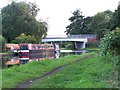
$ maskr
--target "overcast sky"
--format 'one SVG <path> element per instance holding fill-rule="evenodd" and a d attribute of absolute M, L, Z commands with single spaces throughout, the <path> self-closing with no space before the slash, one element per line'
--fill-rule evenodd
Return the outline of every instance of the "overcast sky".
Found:
<path fill-rule="evenodd" d="M 70 13 L 76 10 L 76 9 L 80 9 L 83 13 L 83 15 L 88 16 L 92 16 L 98 13 L 99 12 L 101 12 L 109 9 L 110 10 L 115 11 L 113 10 L 117 9 L 118 4 L 119 0 L 0 0 L 0 8 L 4 7 L 6 5 L 12 1 L 20 1 L 33 2 L 37 4 L 40 9 L 39 13 L 38 14 L 37 18 L 40 19 L 40 18 L 47 22 L 49 26 L 48 31 L 48 35 L 65 35 L 64 31 L 66 30 L 66 26 L 70 24 L 70 21 L 69 23 L 68 18 L 72 16 L 72 13 Z"/>

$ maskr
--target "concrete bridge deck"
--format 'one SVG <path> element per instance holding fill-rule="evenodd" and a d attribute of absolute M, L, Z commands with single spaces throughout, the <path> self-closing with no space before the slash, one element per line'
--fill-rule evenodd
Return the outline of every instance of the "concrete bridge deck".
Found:
<path fill-rule="evenodd" d="M 86 43 L 87 43 L 89 38 L 96 38 L 96 35 L 92 34 L 82 34 L 78 35 L 70 35 L 66 36 L 68 35 L 56 36 L 57 35 L 53 36 L 47 36 L 47 37 L 42 39 L 42 42 L 50 42 L 63 41 L 70 41 L 75 42 L 75 47 L 78 48 L 85 48 Z"/>

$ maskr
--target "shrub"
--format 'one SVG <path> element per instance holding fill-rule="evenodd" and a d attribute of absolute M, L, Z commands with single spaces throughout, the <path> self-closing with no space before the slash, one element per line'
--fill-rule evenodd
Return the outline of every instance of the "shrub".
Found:
<path fill-rule="evenodd" d="M 33 36 L 27 35 L 23 33 L 21 34 L 17 37 L 15 38 L 16 39 L 11 42 L 14 43 L 18 44 L 24 42 L 32 43 L 36 43 L 37 41 L 35 37 Z"/>
<path fill-rule="evenodd" d="M 107 33 L 104 37 L 105 38 L 102 38 L 100 45 L 101 53 L 105 55 L 108 54 L 116 55 L 119 56 L 120 54 L 120 28 L 117 28 L 117 29 Z"/>
<path fill-rule="evenodd" d="M 86 44 L 86 48 L 97 48 L 98 47 L 100 43 L 98 42 L 89 42 Z"/>
<path fill-rule="evenodd" d="M 68 42 L 70 43 L 66 44 L 65 48 L 69 50 L 70 49 L 75 50 L 76 49 L 74 45 L 74 42 L 70 42 L 72 43 Z"/>

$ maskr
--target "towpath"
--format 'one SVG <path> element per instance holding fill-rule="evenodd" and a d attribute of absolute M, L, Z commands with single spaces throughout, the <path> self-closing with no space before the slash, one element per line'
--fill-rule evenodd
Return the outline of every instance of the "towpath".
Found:
<path fill-rule="evenodd" d="M 17 86 L 14 90 L 17 90 L 19 88 L 26 88 L 33 84 L 34 83 L 43 79 L 44 78 L 55 74 L 62 70 L 67 66 L 77 62 L 81 60 L 85 60 L 85 59 L 94 57 L 94 55 L 91 55 L 84 57 L 73 62 L 71 62 L 69 63 L 58 67 L 49 72 L 46 73 L 39 77 L 32 79 L 29 80 L 22 83 Z"/>

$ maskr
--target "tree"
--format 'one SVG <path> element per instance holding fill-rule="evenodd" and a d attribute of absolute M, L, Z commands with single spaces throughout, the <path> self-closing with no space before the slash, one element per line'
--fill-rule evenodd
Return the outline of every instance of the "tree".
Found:
<path fill-rule="evenodd" d="M 109 24 L 110 28 L 110 30 L 115 30 L 117 28 L 115 27 L 120 27 L 120 4 L 117 9 L 118 10 L 114 10 L 116 11 L 114 12 Z"/>
<path fill-rule="evenodd" d="M 91 20 L 92 20 L 92 17 L 88 16 L 89 17 L 85 17 L 81 14 L 83 13 L 79 11 L 81 10 L 77 10 L 72 13 L 73 15 L 73 16 L 69 18 L 69 19 L 71 23 L 71 24 L 66 27 L 66 31 L 65 31 L 67 35 L 70 34 L 88 34 L 93 33 L 91 29 L 89 28 Z"/>
<path fill-rule="evenodd" d="M 3 21 L 2 19 L 3 25 L 3 36 L 5 36 L 8 41 L 9 42 L 10 42 L 16 38 L 16 37 L 22 33 L 25 33 L 27 35 L 31 35 L 35 37 L 38 41 L 39 43 L 41 40 L 42 36 L 46 36 L 47 29 L 47 25 L 43 24 L 44 23 L 36 20 L 36 16 L 39 10 L 40 10 L 35 4 L 31 3 L 28 4 L 24 2 L 15 3 L 17 2 L 12 2 L 12 3 L 3 8 L 1 12 L 2 13 Z"/>
<path fill-rule="evenodd" d="M 112 12 L 109 10 L 102 12 L 96 14 L 93 18 L 90 24 L 90 27 L 89 27 L 92 31 L 93 29 L 93 32 L 97 35 L 97 39 L 99 39 L 103 37 L 106 32 L 110 30 L 109 27 L 109 23 L 112 16 Z"/>
<path fill-rule="evenodd" d="M 40 42 L 42 38 L 46 37 L 47 33 L 47 26 L 48 26 L 46 22 L 41 22 L 43 21 L 38 22 L 34 22 L 34 21 L 30 24 L 35 26 L 33 28 L 33 30 L 32 29 L 31 32 L 32 33 L 31 36 L 33 34 L 37 41 Z M 32 31 L 35 30 L 37 31 L 35 32 L 36 31 Z M 40 37 L 40 35 L 41 35 L 41 36 Z"/>
<path fill-rule="evenodd" d="M 93 34 L 94 32 L 93 31 L 90 27 L 90 23 L 91 23 L 93 17 L 87 16 L 89 17 L 84 18 L 84 22 L 83 27 L 82 29 L 83 33 L 88 34 Z"/>
<path fill-rule="evenodd" d="M 73 14 L 72 12 L 73 16 L 69 18 L 69 19 L 71 23 L 71 24 L 66 27 L 66 31 L 65 31 L 67 35 L 70 34 L 78 34 L 83 33 L 81 29 L 83 27 L 84 15 L 83 17 L 82 12 L 79 11 L 81 10 L 77 10 L 73 12 Z"/>
<path fill-rule="evenodd" d="M 26 35 L 23 33 L 19 35 L 19 36 L 15 38 L 16 39 L 11 42 L 14 43 L 18 44 L 27 42 L 28 43 L 36 43 L 37 41 L 35 37 L 34 36 Z"/>

